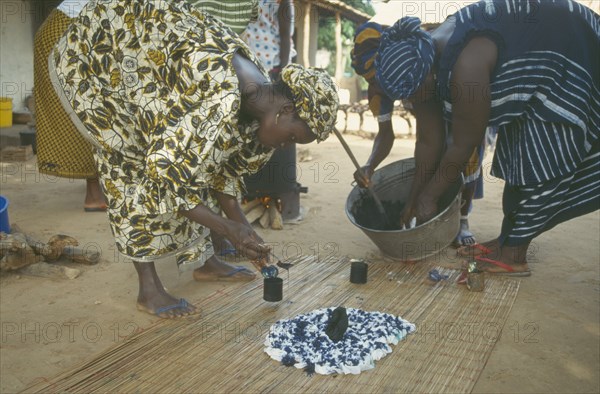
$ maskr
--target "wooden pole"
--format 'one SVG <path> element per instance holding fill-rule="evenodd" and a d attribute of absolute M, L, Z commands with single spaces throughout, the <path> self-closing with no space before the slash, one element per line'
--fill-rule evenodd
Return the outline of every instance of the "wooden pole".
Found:
<path fill-rule="evenodd" d="M 334 126 L 333 130 L 336 135 L 337 136 L 346 152 L 355 166 L 361 178 L 365 178 L 361 167 L 357 160 L 353 154 L 350 148 L 347 144 L 339 131 Z M 377 208 L 379 212 L 382 216 L 385 222 L 387 222 L 387 216 L 384 208 L 380 200 L 372 187 L 372 183 L 370 181 L 367 185 L 367 188 L 375 202 Z"/>
<path fill-rule="evenodd" d="M 301 53 L 301 64 L 306 67 L 310 66 L 309 53 L 310 55 L 310 44 L 311 22 L 311 2 L 303 2 L 303 35 Z"/>
<path fill-rule="evenodd" d="M 335 81 L 339 84 L 342 78 L 343 74 L 342 57 L 343 53 L 341 27 L 341 16 L 338 11 L 335 15 L 336 20 L 335 29 L 335 41 L 336 45 L 335 64 L 336 65 L 335 70 Z"/>

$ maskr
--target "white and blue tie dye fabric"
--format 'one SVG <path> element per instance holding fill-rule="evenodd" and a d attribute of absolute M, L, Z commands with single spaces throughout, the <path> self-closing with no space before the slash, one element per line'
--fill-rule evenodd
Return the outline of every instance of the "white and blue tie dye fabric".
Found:
<path fill-rule="evenodd" d="M 390 344 L 395 345 L 407 335 L 415 331 L 415 325 L 399 317 L 390 314 L 379 312 L 368 312 L 352 308 L 347 308 L 348 328 L 340 341 L 334 342 L 325 333 L 327 325 L 335 308 L 324 308 L 297 316 L 291 319 L 281 320 L 272 325 L 265 341 L 265 351 L 270 357 L 284 365 L 304 369 L 307 373 L 330 374 L 358 374 L 365 370 L 374 368 L 376 362 L 392 351 Z"/>

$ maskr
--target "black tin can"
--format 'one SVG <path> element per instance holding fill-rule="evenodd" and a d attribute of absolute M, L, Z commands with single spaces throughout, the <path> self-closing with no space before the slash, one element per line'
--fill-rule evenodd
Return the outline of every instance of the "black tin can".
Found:
<path fill-rule="evenodd" d="M 282 300 L 283 286 L 283 279 L 278 277 L 264 278 L 264 289 L 263 300 L 270 302 L 277 302 Z"/>
<path fill-rule="evenodd" d="M 350 283 L 363 284 L 367 283 L 368 268 L 368 264 L 361 260 L 356 260 L 352 259 L 351 262 Z"/>

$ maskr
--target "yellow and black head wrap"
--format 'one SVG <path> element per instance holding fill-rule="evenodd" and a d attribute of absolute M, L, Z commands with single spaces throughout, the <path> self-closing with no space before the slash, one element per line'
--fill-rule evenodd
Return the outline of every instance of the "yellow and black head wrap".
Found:
<path fill-rule="evenodd" d="M 324 141 L 328 136 L 335 126 L 339 101 L 336 87 L 332 79 L 325 70 L 311 67 L 306 67 L 296 64 L 288 64 L 281 72 L 280 76 L 282 80 L 290 89 L 293 95 L 293 99 L 296 110 L 300 118 L 306 122 L 312 131 L 317 137 L 318 142 Z"/>

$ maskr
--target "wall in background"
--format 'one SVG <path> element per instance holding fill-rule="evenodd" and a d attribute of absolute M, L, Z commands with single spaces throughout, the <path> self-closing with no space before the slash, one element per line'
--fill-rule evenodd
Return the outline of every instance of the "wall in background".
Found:
<path fill-rule="evenodd" d="M 33 48 L 34 34 L 50 12 L 61 1 L 51 0 L 0 0 L 0 96 L 13 98 L 13 111 L 22 111 L 25 107 L 25 98 L 33 93 Z"/>

